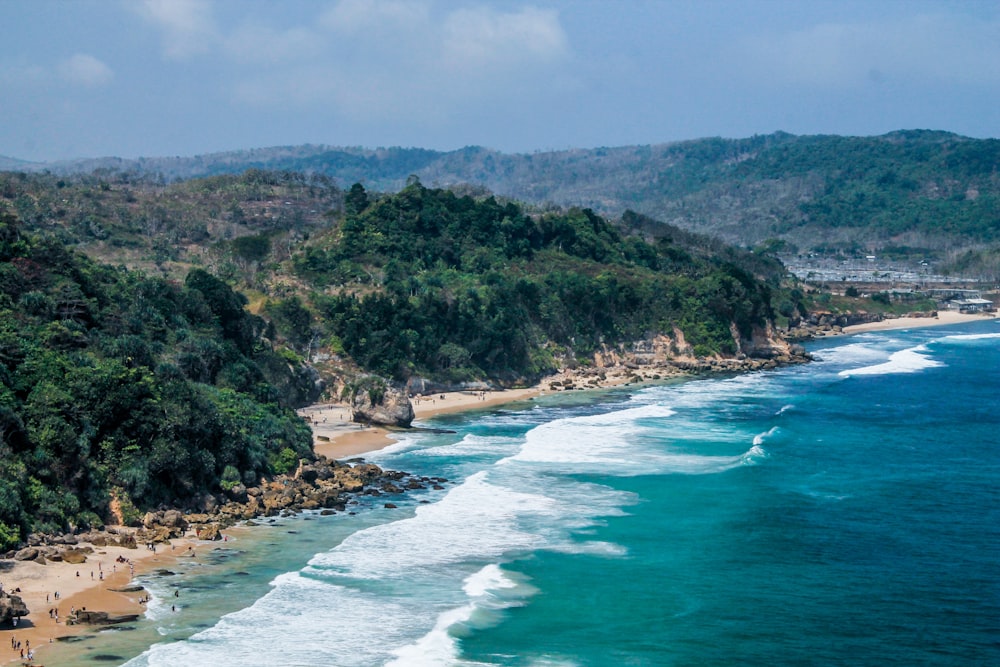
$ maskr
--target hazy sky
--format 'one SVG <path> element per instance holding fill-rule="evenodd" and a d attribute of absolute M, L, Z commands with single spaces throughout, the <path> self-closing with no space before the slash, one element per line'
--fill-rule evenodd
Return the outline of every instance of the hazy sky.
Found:
<path fill-rule="evenodd" d="M 74 157 L 191 155 L 231 149 L 307 143 L 360 146 L 415 146 L 446 150 L 474 144 L 516 153 L 553 149 L 656 143 L 709 136 L 740 137 L 782 130 L 793 133 L 871 135 L 904 128 L 944 129 L 975 137 L 1000 137 L 1000 0 L 964 1 L 820 0 L 580 0 L 523 2 L 516 0 L 0 0 L 0 155 L 40 160 Z"/>

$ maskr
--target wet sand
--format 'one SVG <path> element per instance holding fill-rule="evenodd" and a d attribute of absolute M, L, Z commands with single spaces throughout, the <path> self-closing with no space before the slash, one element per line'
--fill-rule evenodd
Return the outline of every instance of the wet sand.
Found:
<path fill-rule="evenodd" d="M 142 547 L 131 549 L 117 546 L 95 547 L 84 563 L 48 562 L 44 565 L 31 561 L 10 561 L 0 575 L 5 590 L 21 597 L 30 613 L 19 620 L 17 627 L 0 629 L 0 664 L 25 664 L 20 651 L 11 647 L 11 638 L 22 643 L 22 648 L 35 648 L 35 664 L 44 664 L 45 648 L 61 637 L 85 634 L 108 626 L 66 625 L 71 609 L 108 612 L 112 616 L 144 613 L 144 606 L 138 599 L 148 595 L 147 591 L 119 592 L 112 590 L 129 587 L 133 575 L 128 563 L 117 562 L 119 556 L 131 561 L 136 575 L 157 568 L 167 567 L 179 558 L 189 554 L 188 545 L 198 549 L 194 540 L 180 539 L 173 541 L 173 547 L 159 544 L 155 553 Z M 50 609 L 58 611 L 58 620 L 49 614 Z"/>
<path fill-rule="evenodd" d="M 969 314 L 952 311 L 939 311 L 937 317 L 904 317 L 888 319 L 881 321 L 844 327 L 842 333 L 851 334 L 873 331 L 919 328 L 963 323 L 996 319 L 997 314 L 993 313 L 979 314 Z"/>

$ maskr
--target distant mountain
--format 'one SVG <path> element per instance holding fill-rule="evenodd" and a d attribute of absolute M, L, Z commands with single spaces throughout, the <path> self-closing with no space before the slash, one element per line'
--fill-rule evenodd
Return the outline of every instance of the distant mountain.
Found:
<path fill-rule="evenodd" d="M 782 133 L 739 139 L 711 138 L 657 145 L 585 149 L 510 155 L 476 146 L 445 152 L 411 148 L 365 149 L 307 145 L 248 150 L 191 157 L 84 160 L 43 165 L 55 174 L 106 169 L 154 174 L 168 180 L 243 171 L 249 168 L 319 174 L 334 178 L 342 188 L 359 181 L 371 190 L 399 191 L 412 174 L 428 185 L 444 188 L 468 183 L 532 205 L 582 206 L 615 218 L 628 209 L 685 229 L 707 233 L 739 245 L 754 246 L 766 242 L 804 251 L 862 253 L 875 251 L 908 257 L 943 260 L 957 253 L 979 252 L 1000 242 L 1000 140 L 973 139 L 945 132 L 912 129 L 874 137 L 798 136 Z"/>
<path fill-rule="evenodd" d="M 44 168 L 43 164 L 30 162 L 6 156 L 0 155 L 0 171 L 36 171 Z"/>

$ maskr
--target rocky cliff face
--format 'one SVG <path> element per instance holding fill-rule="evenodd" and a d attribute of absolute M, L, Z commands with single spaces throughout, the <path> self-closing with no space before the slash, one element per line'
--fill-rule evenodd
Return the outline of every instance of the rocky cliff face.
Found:
<path fill-rule="evenodd" d="M 670 335 L 659 335 L 628 344 L 622 344 L 612 347 L 605 345 L 594 354 L 594 365 L 598 368 L 612 368 L 618 366 L 661 366 L 665 364 L 695 364 L 706 363 L 712 360 L 700 360 L 695 357 L 692 346 L 686 341 L 682 331 L 676 327 Z M 749 338 L 742 338 L 734 324 L 731 329 L 736 348 L 735 361 L 750 359 L 755 360 L 772 360 L 778 363 L 795 363 L 803 360 L 804 351 L 798 346 L 791 345 L 769 325 L 755 329 Z M 748 369 L 757 367 L 751 363 Z"/>

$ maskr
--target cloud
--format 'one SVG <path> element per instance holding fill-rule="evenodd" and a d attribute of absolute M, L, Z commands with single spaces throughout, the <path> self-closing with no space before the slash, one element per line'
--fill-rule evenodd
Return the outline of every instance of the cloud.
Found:
<path fill-rule="evenodd" d="M 1000 23 L 959 15 L 942 16 L 916 15 L 893 21 L 862 23 L 825 23 L 766 39 L 757 40 L 746 45 L 747 65 L 760 76 L 787 83 L 821 86 L 844 87 L 896 81 L 929 81 L 977 85 L 1000 83 Z"/>
<path fill-rule="evenodd" d="M 88 54 L 78 53 L 58 63 L 57 68 L 58 73 L 63 80 L 71 84 L 89 87 L 96 87 L 109 84 L 114 79 L 114 73 L 104 62 Z"/>
<path fill-rule="evenodd" d="M 346 34 L 398 29 L 425 30 L 430 20 L 429 6 L 425 2 L 393 0 L 342 0 L 322 15 L 319 23 L 323 27 L 339 33 Z"/>
<path fill-rule="evenodd" d="M 450 14 L 444 22 L 442 33 L 442 55 L 446 63 L 452 67 L 471 68 L 490 66 L 516 67 L 525 62 L 551 62 L 568 56 L 568 40 L 559 22 L 557 12 L 527 7 L 516 12 L 503 13 L 484 7 L 472 9 L 459 9 Z"/>
<path fill-rule="evenodd" d="M 479 6 L 443 9 L 430 3 L 389 0 L 343 0 L 324 12 L 310 29 L 300 28 L 300 35 L 314 53 L 308 60 L 262 71 L 247 71 L 233 87 L 238 101 L 259 106 L 292 105 L 302 108 L 325 108 L 358 121 L 395 120 L 407 123 L 441 123 L 477 105 L 523 99 L 527 93 L 549 94 L 563 86 L 564 67 L 571 59 L 571 49 L 557 12 L 526 7 L 506 11 Z M 282 35 L 275 34 L 262 39 L 265 50 L 271 38 L 277 41 Z"/>
<path fill-rule="evenodd" d="M 128 4 L 137 10 L 139 14 L 162 31 L 164 54 L 171 59 L 181 60 L 209 51 L 212 45 L 217 39 L 217 33 L 212 15 L 211 7 L 206 0 L 142 0 L 141 4 Z"/>
<path fill-rule="evenodd" d="M 298 27 L 282 30 L 276 30 L 266 25 L 245 24 L 235 29 L 224 41 L 225 52 L 240 64 L 274 64 L 314 58 L 321 54 L 323 49 L 323 38 L 310 28 Z"/>

